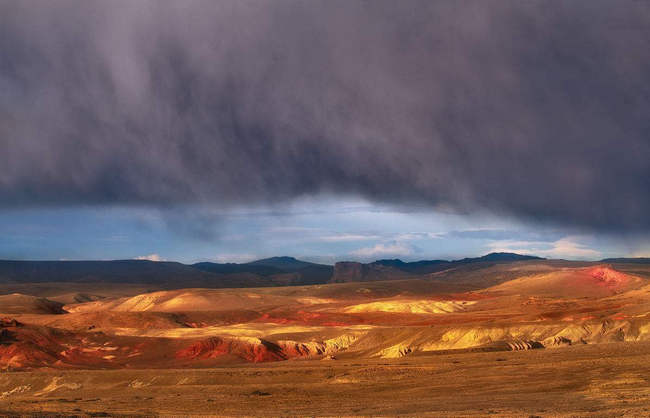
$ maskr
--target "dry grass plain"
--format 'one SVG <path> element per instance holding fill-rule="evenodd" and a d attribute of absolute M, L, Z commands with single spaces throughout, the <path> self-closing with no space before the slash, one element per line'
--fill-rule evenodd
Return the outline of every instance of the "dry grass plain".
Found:
<path fill-rule="evenodd" d="M 134 370 L 70 370 L 16 372 L 0 376 L 0 408 L 3 414 L 58 414 L 96 416 L 208 415 L 305 416 L 544 416 L 650 416 L 650 342 L 570 346 L 561 349 L 502 352 L 455 352 L 418 355 L 396 359 L 356 359 L 333 361 L 301 360 L 200 369 Z"/>

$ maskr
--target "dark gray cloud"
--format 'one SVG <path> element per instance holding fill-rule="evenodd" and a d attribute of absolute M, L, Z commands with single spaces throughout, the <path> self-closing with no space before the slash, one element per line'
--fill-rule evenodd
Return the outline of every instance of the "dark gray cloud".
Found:
<path fill-rule="evenodd" d="M 445 233 L 442 237 L 450 238 L 500 241 L 507 240 L 526 241 L 549 242 L 556 241 L 566 236 L 566 231 L 548 229 L 546 230 L 529 230 L 525 229 L 517 230 L 491 229 L 478 229 L 474 230 L 455 230 Z"/>
<path fill-rule="evenodd" d="M 0 207 L 94 204 L 127 204 L 150 206 L 268 204 L 316 193 L 354 194 L 392 204 L 436 206 L 466 213 L 479 209 L 531 219 L 610 230 L 650 230 L 650 3 L 642 1 L 440 1 L 104 1 L 0 1 Z"/>

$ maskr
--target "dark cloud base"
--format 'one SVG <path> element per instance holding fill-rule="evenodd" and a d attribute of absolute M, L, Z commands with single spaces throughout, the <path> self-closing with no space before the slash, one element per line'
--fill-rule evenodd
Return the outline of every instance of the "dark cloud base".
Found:
<path fill-rule="evenodd" d="M 126 204 L 168 207 L 197 204 L 219 206 L 276 203 L 315 193 L 355 194 L 380 202 L 446 207 L 465 212 L 487 209 L 497 213 L 601 230 L 650 230 L 650 59 L 650 3 L 639 1 L 454 1 L 155 1 L 40 1 L 0 1 L 0 206 L 5 207 L 94 204 Z"/>

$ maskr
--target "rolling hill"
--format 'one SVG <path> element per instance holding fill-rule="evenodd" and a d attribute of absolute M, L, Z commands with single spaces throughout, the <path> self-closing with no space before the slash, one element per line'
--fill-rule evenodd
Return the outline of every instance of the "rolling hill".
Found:
<path fill-rule="evenodd" d="M 62 314 L 66 311 L 62 310 L 63 303 L 50 300 L 29 295 L 14 293 L 15 294 L 0 295 L 0 314 Z"/>

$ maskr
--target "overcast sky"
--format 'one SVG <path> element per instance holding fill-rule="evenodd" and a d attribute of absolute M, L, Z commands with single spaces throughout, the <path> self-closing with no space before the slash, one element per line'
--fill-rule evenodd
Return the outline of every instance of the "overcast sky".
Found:
<path fill-rule="evenodd" d="M 589 259 L 626 255 L 650 255 L 650 3 L 642 1 L 380 1 L 176 1 L 0 0 L 0 258 L 65 259 L 101 259 L 147 257 L 154 259 L 240 261 L 268 255 L 293 255 L 319 261 L 397 257 L 408 259 L 463 257 L 494 251 L 518 251 L 550 257 Z"/>

